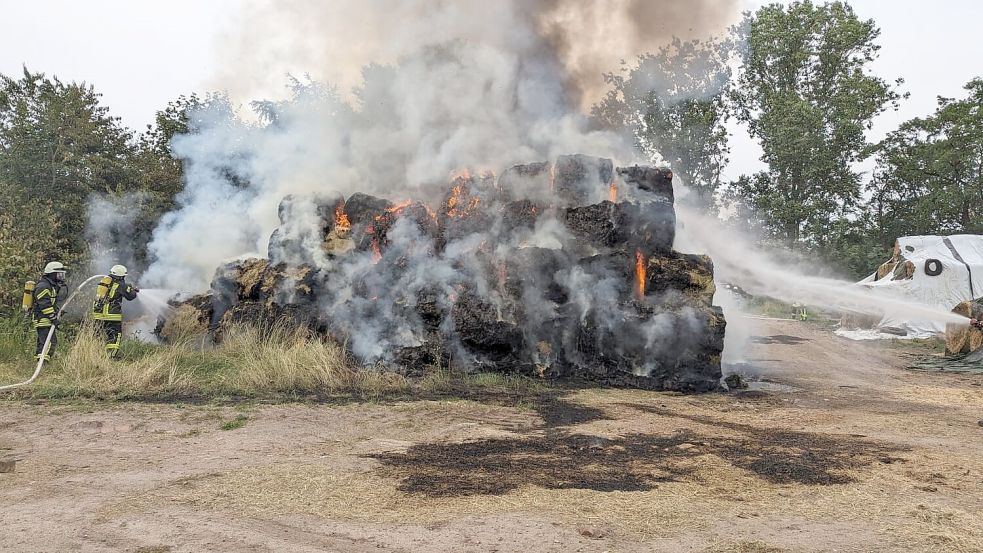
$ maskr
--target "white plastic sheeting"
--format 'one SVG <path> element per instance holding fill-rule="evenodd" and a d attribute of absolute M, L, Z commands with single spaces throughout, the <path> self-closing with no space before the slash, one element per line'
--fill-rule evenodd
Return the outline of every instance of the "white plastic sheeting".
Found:
<path fill-rule="evenodd" d="M 951 236 L 914 236 L 897 238 L 900 254 L 914 265 L 914 273 L 911 279 L 893 280 L 890 273 L 878 281 L 876 272 L 861 281 L 861 285 L 879 289 L 905 299 L 949 310 L 955 307 L 958 303 L 983 296 L 983 235 L 955 235 Z M 879 326 L 905 329 L 910 337 L 929 336 L 944 333 L 944 323 L 927 320 L 910 320 L 899 313 L 886 312 Z M 925 273 L 926 263 L 930 260 L 938 260 L 942 267 L 942 272 L 934 277 Z"/>

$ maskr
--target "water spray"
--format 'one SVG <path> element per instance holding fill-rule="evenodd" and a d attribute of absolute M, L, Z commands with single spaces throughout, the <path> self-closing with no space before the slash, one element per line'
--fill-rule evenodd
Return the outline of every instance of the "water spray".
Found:
<path fill-rule="evenodd" d="M 35 381 L 40 374 L 47 354 L 50 348 L 52 338 L 57 330 L 57 326 L 53 324 L 50 332 L 49 332 L 43 345 L 41 353 L 33 375 L 27 380 L 19 383 L 2 386 L 0 386 L 0 391 L 4 391 L 28 385 Z M 103 278 L 104 275 L 94 275 L 81 283 L 66 300 L 62 305 L 56 315 L 56 318 L 60 318 L 65 309 L 85 286 L 94 280 Z"/>

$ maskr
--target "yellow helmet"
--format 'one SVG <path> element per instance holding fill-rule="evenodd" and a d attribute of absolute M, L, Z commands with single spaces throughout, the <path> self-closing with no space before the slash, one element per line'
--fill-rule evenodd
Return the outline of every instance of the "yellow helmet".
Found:
<path fill-rule="evenodd" d="M 116 264 L 112 267 L 110 271 L 110 275 L 117 277 L 125 277 L 127 274 L 127 269 L 125 266 Z"/>

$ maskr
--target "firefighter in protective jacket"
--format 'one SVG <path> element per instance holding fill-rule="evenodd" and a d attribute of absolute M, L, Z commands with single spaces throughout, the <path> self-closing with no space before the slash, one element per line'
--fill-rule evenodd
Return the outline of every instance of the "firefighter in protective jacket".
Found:
<path fill-rule="evenodd" d="M 41 360 L 44 346 L 49 334 L 58 323 L 58 316 L 59 300 L 65 296 L 66 287 L 65 282 L 66 268 L 62 263 L 55 261 L 49 263 L 45 266 L 43 275 L 33 289 L 32 304 L 31 312 L 33 325 L 37 332 L 36 359 Z M 46 363 L 54 352 L 57 341 L 57 334 L 52 334 L 48 352 L 42 356 Z"/>
<path fill-rule="evenodd" d="M 101 280 L 97 287 L 96 299 L 93 306 L 93 317 L 99 324 L 106 339 L 106 350 L 110 357 L 115 357 L 118 353 L 122 335 L 122 304 L 124 299 L 129 301 L 135 299 L 139 290 L 125 281 L 127 270 L 125 266 L 116 265 L 111 268 L 109 275 Z"/>

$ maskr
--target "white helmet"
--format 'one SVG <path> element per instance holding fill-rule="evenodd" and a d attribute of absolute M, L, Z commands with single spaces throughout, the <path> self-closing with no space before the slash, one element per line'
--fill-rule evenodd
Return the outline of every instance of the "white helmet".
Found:
<path fill-rule="evenodd" d="M 43 273 L 44 274 L 61 273 L 63 274 L 67 271 L 65 267 L 62 263 L 57 261 L 53 261 L 46 264 Z"/>
<path fill-rule="evenodd" d="M 117 277 L 125 277 L 127 274 L 127 269 L 125 266 L 116 264 L 112 267 L 110 271 L 110 275 Z"/>

